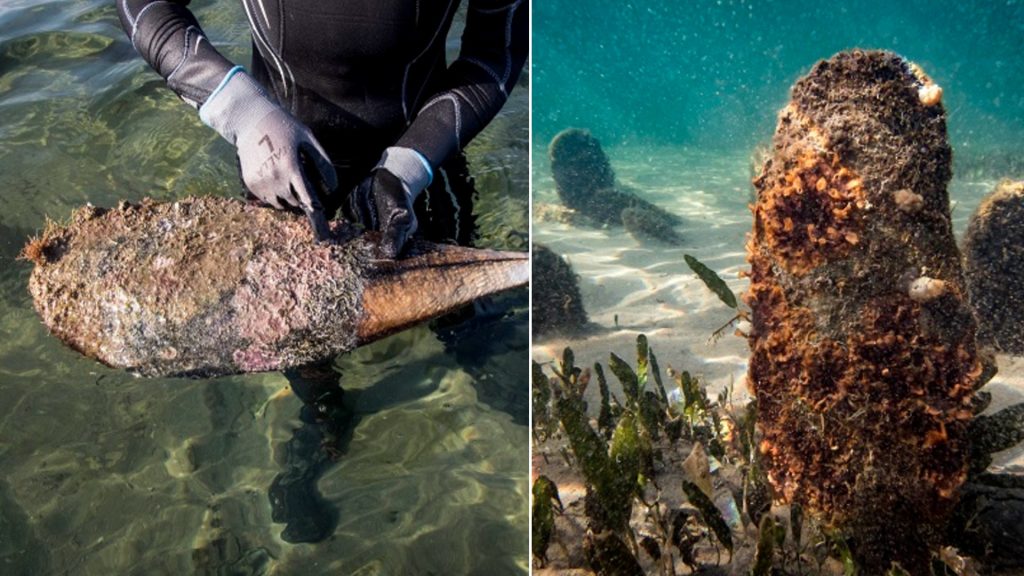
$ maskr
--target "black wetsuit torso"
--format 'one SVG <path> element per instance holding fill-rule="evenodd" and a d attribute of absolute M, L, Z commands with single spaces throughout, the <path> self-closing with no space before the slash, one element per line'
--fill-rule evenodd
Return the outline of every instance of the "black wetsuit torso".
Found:
<path fill-rule="evenodd" d="M 445 91 L 445 40 L 458 3 L 454 0 L 421 3 L 414 0 L 366 0 L 340 3 L 311 0 L 243 0 L 254 37 L 253 73 L 298 118 L 307 124 L 336 161 L 366 155 L 369 149 L 374 163 L 383 147 L 398 142 L 428 99 Z M 454 124 L 431 130 L 418 130 L 406 137 L 404 145 L 420 150 L 436 166 L 458 148 L 459 133 Z M 464 94 L 460 107 L 487 108 L 491 101 L 503 102 L 499 94 Z M 441 112 L 455 121 L 456 113 L 448 101 L 449 110 Z"/>
<path fill-rule="evenodd" d="M 346 192 L 368 173 L 388 145 L 405 146 L 419 151 L 435 168 L 441 168 L 491 120 L 504 103 L 525 62 L 527 50 L 528 0 L 469 0 L 459 58 L 448 67 L 445 57 L 446 38 L 460 0 L 359 0 L 339 2 L 308 0 L 242 0 L 253 36 L 254 51 L 251 73 L 283 107 L 311 129 L 337 168 L 341 190 Z M 138 51 L 183 99 L 197 107 L 203 104 L 233 65 L 212 47 L 187 7 L 188 0 L 117 0 L 121 22 Z"/>

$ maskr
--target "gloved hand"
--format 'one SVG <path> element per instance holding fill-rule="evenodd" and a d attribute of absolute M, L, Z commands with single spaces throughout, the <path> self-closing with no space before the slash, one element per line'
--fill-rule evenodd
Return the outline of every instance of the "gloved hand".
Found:
<path fill-rule="evenodd" d="M 330 236 L 323 209 L 310 176 L 317 178 L 328 191 L 337 187 L 337 176 L 328 156 L 309 129 L 271 100 L 255 80 L 237 66 L 227 74 L 221 84 L 200 108 L 200 119 L 236 146 L 241 168 L 242 178 L 249 191 L 261 201 L 279 209 L 287 207 L 299 208 L 309 217 L 316 237 L 322 241 Z"/>
<path fill-rule="evenodd" d="M 398 147 L 389 147 L 384 152 L 380 161 L 368 177 L 353 190 L 349 198 L 351 210 L 354 217 L 368 229 L 381 231 L 386 239 L 383 245 L 386 257 L 393 258 L 400 253 L 408 239 L 417 230 L 417 222 L 413 209 L 413 204 L 418 194 L 430 184 L 433 174 L 429 163 L 421 154 L 410 148 Z"/>

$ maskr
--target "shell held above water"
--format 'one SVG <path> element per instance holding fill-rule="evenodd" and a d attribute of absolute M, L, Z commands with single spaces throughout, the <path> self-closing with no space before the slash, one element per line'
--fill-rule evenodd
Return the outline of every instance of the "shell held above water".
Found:
<path fill-rule="evenodd" d="M 361 234 L 341 221 L 333 224 L 334 243 L 315 243 L 306 221 L 297 215 L 220 198 L 193 198 L 169 204 L 150 201 L 109 210 L 88 206 L 77 210 L 66 226 L 51 225 L 25 248 L 24 255 L 36 264 L 28 284 L 37 310 L 52 333 L 77 350 L 104 363 L 149 376 L 205 376 L 281 369 L 321 360 L 457 308 L 478 297 L 525 284 L 529 275 L 529 255 L 413 242 L 407 257 L 397 260 L 381 259 L 378 234 Z"/>

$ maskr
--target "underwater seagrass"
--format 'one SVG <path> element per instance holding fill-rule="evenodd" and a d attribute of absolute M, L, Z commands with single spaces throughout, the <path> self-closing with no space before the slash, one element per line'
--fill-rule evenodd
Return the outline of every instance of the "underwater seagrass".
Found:
<path fill-rule="evenodd" d="M 334 243 L 315 243 L 307 221 L 298 215 L 220 198 L 195 198 L 168 204 L 148 200 L 110 210 L 88 206 L 76 210 L 67 226 L 51 225 L 24 248 L 23 255 L 36 264 L 28 284 L 37 310 L 51 332 L 73 348 L 108 365 L 150 376 L 207 376 L 283 369 L 327 358 L 450 311 L 482 296 L 528 283 L 529 255 L 413 242 L 407 257 L 397 260 L 379 259 L 379 235 L 359 232 L 343 222 L 332 222 Z"/>
<path fill-rule="evenodd" d="M 790 103 L 780 112 L 771 156 L 754 182 L 757 193 L 752 234 L 747 245 L 751 284 L 746 299 L 752 310 L 748 381 L 758 401 L 760 452 L 776 495 L 803 505 L 850 539 L 853 553 L 867 574 L 882 574 L 894 560 L 913 573 L 928 573 L 929 546 L 938 538 L 966 477 L 972 393 L 981 383 L 984 366 L 976 350 L 974 321 L 967 305 L 959 255 L 952 232 L 947 189 L 951 159 L 940 89 L 915 65 L 890 52 L 854 50 L 820 62 L 792 87 Z"/>
<path fill-rule="evenodd" d="M 983 345 L 992 346 L 1000 351 L 1016 355 L 1024 354 L 1024 181 L 1007 181 L 999 182 L 995 190 L 984 199 L 970 219 L 962 242 L 967 287 L 978 324 L 978 342 Z"/>

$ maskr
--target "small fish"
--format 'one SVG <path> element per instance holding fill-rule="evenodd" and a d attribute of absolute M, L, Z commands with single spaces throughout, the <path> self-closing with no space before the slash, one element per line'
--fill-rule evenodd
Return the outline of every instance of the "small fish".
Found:
<path fill-rule="evenodd" d="M 87 206 L 76 210 L 67 226 L 51 225 L 24 248 L 23 257 L 36 263 L 28 285 L 38 312 L 51 332 L 71 347 L 110 366 L 149 376 L 208 376 L 280 370 L 327 358 L 451 311 L 479 297 L 526 284 L 529 276 L 529 254 L 474 249 L 413 241 L 402 260 L 380 259 L 380 237 L 375 233 L 361 233 L 344 222 L 332 222 L 332 242 L 316 242 L 303 216 L 220 198 L 192 198 L 168 204 L 147 200 L 139 204 L 122 203 L 115 210 Z"/>

